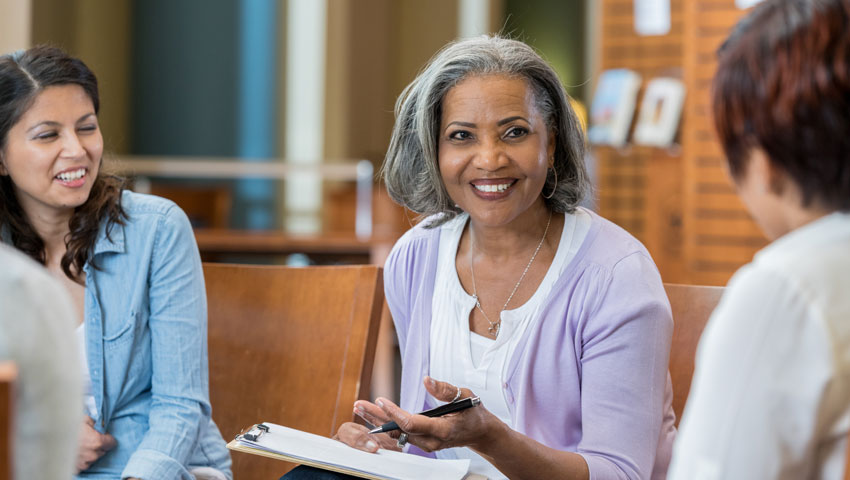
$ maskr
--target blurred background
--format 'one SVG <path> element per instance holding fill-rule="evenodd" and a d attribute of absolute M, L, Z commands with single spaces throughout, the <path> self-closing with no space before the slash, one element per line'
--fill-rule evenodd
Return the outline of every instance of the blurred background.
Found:
<path fill-rule="evenodd" d="M 723 170 L 723 158 L 711 124 L 709 96 L 717 46 L 754 0 L 1 0 L 0 5 L 0 51 L 9 52 L 43 42 L 56 45 L 83 59 L 98 75 L 101 91 L 101 120 L 111 168 L 131 177 L 134 189 L 173 198 L 190 215 L 204 260 L 287 264 L 382 263 L 393 242 L 417 219 L 389 201 L 377 178 L 392 126 L 394 100 L 428 59 L 447 42 L 467 36 L 498 32 L 531 44 L 555 67 L 580 113 L 592 128 L 622 129 L 621 140 L 596 139 L 586 160 L 597 187 L 585 204 L 630 231 L 649 248 L 666 282 L 721 285 L 766 242 L 739 202 Z M 388 324 L 382 333 L 386 348 L 376 361 L 376 395 L 392 390 L 392 334 Z M 647 96 L 649 82 L 656 78 L 673 79 L 681 88 L 685 99 L 668 113 L 662 106 L 673 101 Z M 669 130 L 669 138 L 652 144 L 634 134 L 645 116 Z M 627 71 L 627 81 L 599 90 L 599 79 L 611 71 Z M 606 101 L 624 115 L 617 125 L 609 124 Z M 655 115 L 640 115 L 653 101 Z"/>

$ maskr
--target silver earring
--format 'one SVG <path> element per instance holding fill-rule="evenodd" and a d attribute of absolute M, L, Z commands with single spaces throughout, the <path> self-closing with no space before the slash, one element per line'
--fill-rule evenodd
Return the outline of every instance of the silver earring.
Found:
<path fill-rule="evenodd" d="M 553 187 L 552 191 L 548 196 L 543 194 L 543 198 L 548 199 L 552 198 L 553 197 L 557 189 L 558 185 L 557 170 L 553 167 L 552 169 L 555 176 L 555 183 Z"/>

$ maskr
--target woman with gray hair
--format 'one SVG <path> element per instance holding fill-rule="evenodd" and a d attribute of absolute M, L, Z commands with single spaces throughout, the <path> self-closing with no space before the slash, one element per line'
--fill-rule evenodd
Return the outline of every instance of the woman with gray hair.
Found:
<path fill-rule="evenodd" d="M 590 189 L 583 164 L 585 137 L 554 70 L 523 42 L 496 37 L 481 37 L 452 43 L 438 53 L 400 96 L 396 106 L 396 122 L 383 173 L 391 197 L 402 205 L 427 217 L 398 241 L 385 264 L 385 294 L 398 334 L 403 363 L 400 407 L 384 398 L 356 401 L 353 411 L 374 426 L 395 420 L 401 432 L 369 434 L 366 427 L 350 422 L 340 428 L 336 438 L 360 450 L 398 449 L 439 458 L 471 459 L 471 472 L 494 478 L 648 479 L 665 477 L 674 432 L 667 364 L 672 331 L 671 313 L 657 269 L 644 247 L 626 232 L 577 204 Z M 480 396 L 480 406 L 437 418 L 412 414 L 470 396 Z M 305 476 L 318 474 L 298 469 Z"/>

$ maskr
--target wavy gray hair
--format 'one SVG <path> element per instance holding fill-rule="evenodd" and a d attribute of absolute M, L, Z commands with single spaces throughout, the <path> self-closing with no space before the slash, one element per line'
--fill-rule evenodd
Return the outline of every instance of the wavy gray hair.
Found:
<path fill-rule="evenodd" d="M 399 97 L 395 106 L 396 121 L 382 171 L 382 176 L 392 199 L 403 206 L 424 216 L 444 213 L 426 227 L 436 227 L 461 213 L 446 191 L 439 172 L 437 148 L 443 100 L 450 89 L 471 75 L 502 75 L 524 78 L 532 89 L 536 105 L 549 131 L 555 135 L 554 170 L 548 172 L 543 191 L 555 193 L 544 200 L 549 209 L 556 212 L 573 212 L 590 188 L 584 164 L 585 144 L 584 134 L 557 74 L 530 46 L 522 42 L 497 36 L 483 36 L 450 43 L 435 55 Z"/>

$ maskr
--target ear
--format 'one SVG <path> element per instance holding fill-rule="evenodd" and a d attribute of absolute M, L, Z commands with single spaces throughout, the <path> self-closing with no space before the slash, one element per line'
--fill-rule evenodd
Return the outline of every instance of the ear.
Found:
<path fill-rule="evenodd" d="M 789 179 L 787 173 L 780 167 L 770 160 L 766 152 L 759 148 L 754 150 L 749 160 L 749 174 L 753 175 L 758 182 L 758 186 L 761 192 L 782 196 L 786 189 Z"/>
<path fill-rule="evenodd" d="M 0 176 L 7 176 L 8 172 L 5 166 L 5 157 L 1 149 L 0 151 Z"/>

